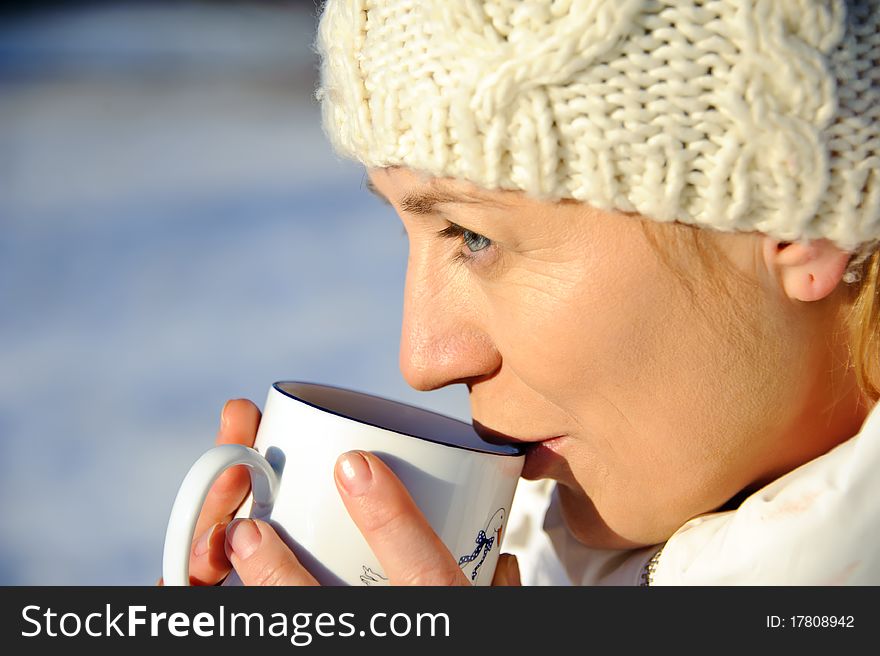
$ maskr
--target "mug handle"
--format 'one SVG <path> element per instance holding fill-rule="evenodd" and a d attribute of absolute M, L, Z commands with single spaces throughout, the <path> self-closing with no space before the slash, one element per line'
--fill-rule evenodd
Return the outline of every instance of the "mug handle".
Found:
<path fill-rule="evenodd" d="M 237 465 L 245 465 L 249 469 L 253 499 L 252 517 L 267 516 L 274 502 L 280 482 L 279 476 L 265 458 L 254 449 L 236 444 L 228 444 L 214 447 L 202 455 L 190 468 L 178 492 L 172 508 L 166 532 L 163 555 L 163 583 L 167 586 L 189 586 L 189 560 L 195 528 L 201 508 L 214 481 L 228 468 Z"/>

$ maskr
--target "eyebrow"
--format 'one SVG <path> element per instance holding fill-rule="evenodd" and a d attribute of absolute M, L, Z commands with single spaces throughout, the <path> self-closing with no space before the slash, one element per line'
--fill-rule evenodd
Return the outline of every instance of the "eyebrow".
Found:
<path fill-rule="evenodd" d="M 481 203 L 498 204 L 495 200 L 476 196 L 469 197 L 436 190 L 425 190 L 406 193 L 400 203 L 400 210 L 410 214 L 422 216 L 434 214 L 436 205 L 447 203 L 468 204 Z M 387 204 L 391 205 L 390 200 L 378 190 L 371 180 L 367 177 L 365 185 L 370 192 L 378 197 Z"/>

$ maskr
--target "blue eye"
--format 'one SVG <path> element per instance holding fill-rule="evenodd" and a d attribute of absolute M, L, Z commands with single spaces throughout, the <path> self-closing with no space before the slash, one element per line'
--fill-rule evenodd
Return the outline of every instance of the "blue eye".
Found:
<path fill-rule="evenodd" d="M 471 253 L 477 253 L 489 249 L 492 245 L 492 241 L 484 236 L 469 230 L 463 228 L 455 224 L 452 224 L 437 233 L 440 237 L 451 239 L 462 242 L 467 248 L 467 252 L 460 250 L 453 257 L 454 261 L 467 263 L 478 258 Z"/>
<path fill-rule="evenodd" d="M 463 230 L 462 235 L 462 240 L 471 252 L 477 252 L 486 248 L 491 245 L 491 241 L 487 238 L 483 236 L 468 230 Z M 476 246 L 472 245 L 476 242 Z"/>

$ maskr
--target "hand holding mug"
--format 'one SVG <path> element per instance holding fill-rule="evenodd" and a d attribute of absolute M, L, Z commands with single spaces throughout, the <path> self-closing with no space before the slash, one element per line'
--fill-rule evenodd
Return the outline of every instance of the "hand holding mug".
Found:
<path fill-rule="evenodd" d="M 359 566 L 355 580 L 341 581 L 337 575 L 345 568 L 330 562 L 340 557 L 327 542 L 327 535 L 308 534 L 297 522 L 303 510 L 280 509 L 278 522 L 270 516 L 263 519 L 244 519 L 247 514 L 254 515 L 253 501 L 248 498 L 249 476 L 244 466 L 227 468 L 211 486 L 198 518 L 189 558 L 189 580 L 196 584 L 216 584 L 235 568 L 229 579 L 249 585 L 313 585 L 322 582 L 367 584 L 465 585 L 475 582 L 481 565 L 489 578 L 482 582 L 514 586 L 520 582 L 514 557 L 497 555 L 508 506 L 487 519 L 476 537 L 465 545 L 454 526 L 441 527 L 446 536 L 442 540 L 398 476 L 379 456 L 365 449 L 349 450 L 338 457 L 327 479 L 332 475 L 334 493 L 377 560 L 363 564 L 348 552 L 358 550 L 353 540 L 341 533 L 345 558 L 355 558 Z M 480 458 L 491 463 L 488 467 L 505 471 L 493 483 L 485 468 L 478 487 L 503 488 L 500 498 L 512 495 L 522 458 L 499 447 L 493 455 L 461 453 L 461 447 L 426 444 L 410 436 L 405 438 L 421 453 L 426 449 L 438 450 L 427 462 L 447 456 L 450 449 L 460 449 L 450 455 L 464 463 Z M 235 400 L 225 405 L 216 442 L 232 449 L 254 445 L 261 419 L 260 410 L 249 401 Z M 294 481 L 315 474 L 306 470 L 313 464 L 300 452 L 285 461 L 281 478 Z M 464 491 L 456 499 L 487 495 L 485 489 L 474 495 L 474 474 L 469 474 L 469 481 L 457 480 L 454 485 Z M 438 499 L 432 520 L 437 525 L 437 516 L 454 515 Z M 333 574 L 311 555 L 322 559 L 329 551 L 329 565 L 340 570 Z M 473 510 L 455 510 L 456 518 L 473 521 Z M 423 472 L 410 476 L 410 486 L 423 487 Z M 421 505 L 436 505 L 433 496 L 422 490 Z M 288 444 L 269 437 L 263 439 L 263 453 L 268 443 Z M 266 406 L 268 411 L 274 396 L 283 401 L 275 388 Z M 448 464 L 434 472 L 448 477 Z M 263 426 L 265 435 L 279 431 Z M 297 558 L 291 545 L 298 547 L 301 558 Z M 482 505 L 498 503 L 483 498 Z M 305 484 L 298 482 L 300 496 Z M 302 555 L 312 567 L 303 565 Z M 449 541 L 459 544 L 450 550 Z M 288 500 L 296 495 L 287 491 Z"/>

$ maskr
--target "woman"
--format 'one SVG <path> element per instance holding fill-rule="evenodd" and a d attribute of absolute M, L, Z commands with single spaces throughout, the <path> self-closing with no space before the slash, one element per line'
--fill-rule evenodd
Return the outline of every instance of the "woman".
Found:
<path fill-rule="evenodd" d="M 325 129 L 337 150 L 366 164 L 371 187 L 397 210 L 410 239 L 399 366 L 408 383 L 419 391 L 466 383 L 476 429 L 531 444 L 523 477 L 556 481 L 544 526 L 572 583 L 880 583 L 880 411 L 878 251 L 880 228 L 880 7 L 877 2 L 547 0 L 530 2 L 454 0 L 330 2 L 322 15 L 318 45 L 323 58 L 320 90 Z M 389 469 L 370 453 L 341 456 L 335 475 L 343 500 L 394 584 L 466 584 L 466 579 Z M 268 525 L 249 520 L 226 524 L 248 488 L 245 474 L 230 470 L 216 485 L 201 517 L 191 565 L 194 580 L 214 584 L 234 566 L 245 583 L 315 583 Z M 225 406 L 218 442 L 252 443 L 260 417 L 255 405 L 239 399 Z M 518 583 L 516 562 L 500 562 L 496 583 Z"/>

